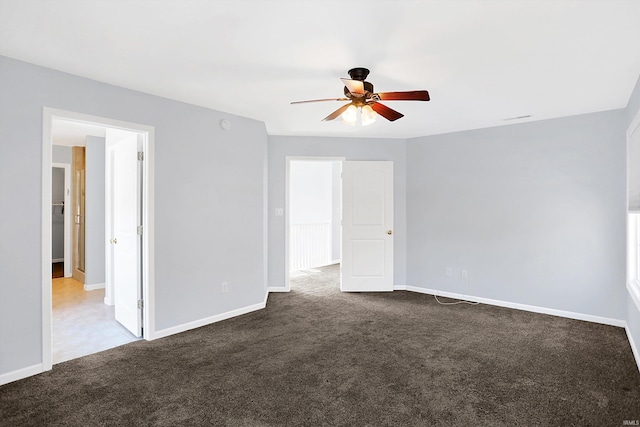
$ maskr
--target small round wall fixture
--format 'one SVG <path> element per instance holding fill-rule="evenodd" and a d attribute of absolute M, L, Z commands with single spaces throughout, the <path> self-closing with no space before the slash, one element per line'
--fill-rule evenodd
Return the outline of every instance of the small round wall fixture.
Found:
<path fill-rule="evenodd" d="M 221 120 L 220 121 L 220 125 L 222 129 L 226 130 L 230 130 L 231 128 L 231 122 L 227 119 L 223 119 Z"/>

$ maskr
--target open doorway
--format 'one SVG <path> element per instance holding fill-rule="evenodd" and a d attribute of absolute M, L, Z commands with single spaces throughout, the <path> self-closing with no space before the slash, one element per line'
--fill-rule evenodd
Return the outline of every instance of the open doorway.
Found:
<path fill-rule="evenodd" d="M 296 251 L 298 244 L 295 240 L 300 238 L 294 228 L 299 224 L 296 214 L 296 198 L 300 197 L 301 211 L 311 211 L 315 214 L 329 205 L 335 208 L 335 213 L 340 213 L 339 218 L 332 219 L 333 224 L 341 226 L 334 232 L 339 235 L 339 286 L 341 291 L 350 292 L 393 291 L 394 223 L 394 199 L 393 195 L 394 175 L 392 161 L 346 161 L 340 158 L 304 157 L 286 157 L 285 226 L 285 285 L 283 292 L 291 291 L 291 279 L 296 275 L 300 265 L 294 258 L 299 255 Z M 306 187 L 298 188 L 297 171 L 310 172 L 314 163 L 335 162 L 340 169 L 339 177 L 331 185 L 338 190 L 332 192 L 331 203 L 327 197 L 320 194 L 329 191 L 316 188 Z M 333 202 L 334 198 L 339 199 L 339 205 Z M 314 183 L 323 179 L 309 179 Z M 329 264 L 338 260 L 336 256 Z M 307 239 L 313 240 L 313 236 L 308 236 Z M 318 245 L 315 241 L 310 245 Z M 324 264 L 316 261 L 315 264 Z"/>
<path fill-rule="evenodd" d="M 324 267 L 334 265 L 333 271 L 338 271 L 341 257 L 341 168 L 343 159 L 327 158 L 288 158 L 287 163 L 288 187 L 287 216 L 287 287 L 304 284 L 306 276 L 317 276 L 328 270 Z M 339 287 L 339 273 L 334 286 Z"/>
<path fill-rule="evenodd" d="M 51 170 L 53 164 L 68 163 L 59 157 L 67 155 L 72 157 L 82 151 L 86 162 L 86 184 L 82 187 L 71 182 L 70 195 L 85 198 L 86 212 L 77 211 L 70 205 L 65 211 L 71 218 L 72 225 L 83 225 L 82 241 L 73 247 L 83 250 L 82 281 L 74 277 L 51 279 L 51 264 L 45 265 L 45 260 L 52 260 L 52 218 L 45 224 L 43 211 L 43 365 L 45 370 L 51 369 L 53 364 L 117 346 L 139 339 L 149 337 L 153 322 L 152 283 L 149 276 L 149 266 L 152 259 L 152 249 L 149 242 L 152 237 L 152 175 L 151 152 L 153 129 L 145 126 L 75 113 L 45 108 L 43 135 L 43 169 Z M 108 167 L 108 129 L 132 135 L 133 142 L 134 165 L 146 159 L 147 165 L 137 167 L 133 173 L 135 199 L 132 206 L 118 205 L 120 211 L 133 210 L 135 223 L 132 227 L 135 235 L 133 255 L 127 254 L 134 267 L 126 266 L 129 276 L 125 278 L 134 289 L 136 312 L 140 317 L 137 330 L 130 332 L 116 321 L 113 286 L 108 277 L 109 256 L 116 236 L 109 236 L 114 230 L 109 226 L 113 213 L 108 211 L 113 198 L 107 191 L 110 182 L 117 181 L 122 185 L 131 185 L 131 178 L 123 179 L 122 167 Z M 52 174 L 43 174 L 43 189 L 52 187 Z M 53 193 L 43 191 L 43 206 L 53 202 Z M 111 271 L 122 270 L 111 264 Z"/>

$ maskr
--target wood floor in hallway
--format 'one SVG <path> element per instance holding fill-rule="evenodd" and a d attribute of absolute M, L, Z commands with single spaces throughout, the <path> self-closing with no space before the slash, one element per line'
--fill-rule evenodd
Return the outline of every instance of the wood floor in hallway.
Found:
<path fill-rule="evenodd" d="M 53 363 L 55 364 L 105 350 L 139 340 L 115 320 L 115 307 L 104 304 L 104 289 L 85 291 L 82 283 L 72 278 L 60 278 L 52 280 L 53 342 Z"/>

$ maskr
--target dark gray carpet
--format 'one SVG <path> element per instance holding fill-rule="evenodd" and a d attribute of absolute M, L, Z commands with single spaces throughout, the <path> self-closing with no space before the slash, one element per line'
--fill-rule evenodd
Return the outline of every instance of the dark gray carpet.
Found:
<path fill-rule="evenodd" d="M 312 274 L 293 280 L 290 294 L 270 294 L 267 309 L 152 342 L 141 341 L 54 366 L 52 371 L 0 387 L 0 426 L 191 425 L 250 426 L 411 426 L 415 425 L 492 426 L 621 426 L 625 420 L 640 420 L 640 377 L 624 329 L 485 305 L 439 306 L 432 296 L 403 292 L 364 294 L 346 294 L 338 292 L 337 267 L 327 267 L 324 275 Z"/>

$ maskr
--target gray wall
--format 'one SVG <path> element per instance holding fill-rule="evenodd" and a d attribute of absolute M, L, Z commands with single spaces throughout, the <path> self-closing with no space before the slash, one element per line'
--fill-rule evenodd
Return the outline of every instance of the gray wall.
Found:
<path fill-rule="evenodd" d="M 105 253 L 106 249 L 105 234 L 105 138 L 93 136 L 86 136 L 86 157 L 85 218 L 85 285 L 96 285 L 105 284 Z"/>
<path fill-rule="evenodd" d="M 0 56 L 0 209 L 3 213 L 0 229 L 0 344 L 0 375 L 42 363 L 41 270 L 42 119 L 44 106 L 148 125 L 155 127 L 155 270 L 156 328 L 160 330 L 262 302 L 265 296 L 265 258 L 263 241 L 265 233 L 265 174 L 267 139 L 264 123 L 133 91 L 36 66 Z M 222 118 L 229 118 L 233 125 L 231 130 L 223 131 L 218 124 Z M 220 284 L 223 280 L 229 283 L 229 292 L 222 294 Z"/>
<path fill-rule="evenodd" d="M 52 163 L 62 163 L 71 165 L 72 161 L 72 147 L 65 146 L 61 146 L 53 145 L 52 148 Z"/>
<path fill-rule="evenodd" d="M 625 282 L 625 110 L 606 112 L 413 139 L 407 143 L 407 285 L 624 320 Z M 445 277 L 445 267 L 469 270 L 469 288 L 462 279 Z"/>
<path fill-rule="evenodd" d="M 64 221 L 63 206 L 52 206 L 51 212 L 52 212 L 52 250 L 51 259 L 64 259 Z M 52 170 L 52 203 L 56 203 L 64 202 L 64 184 L 65 177 L 63 168 L 58 168 L 54 167 Z"/>
<path fill-rule="evenodd" d="M 400 139 L 329 138 L 313 137 L 269 136 L 269 164 L 269 191 L 268 195 L 269 205 L 268 260 L 269 267 L 268 284 L 273 287 L 283 287 L 285 282 L 285 235 L 284 216 L 274 216 L 275 208 L 285 208 L 285 174 L 286 156 L 344 157 L 348 160 L 388 160 L 394 162 L 394 270 L 394 285 L 405 285 L 406 257 L 406 197 L 406 162 L 405 141 Z"/>
<path fill-rule="evenodd" d="M 636 305 L 628 291 L 626 292 L 627 306 L 627 317 L 626 317 L 628 329 L 636 346 L 640 346 L 640 310 Z M 628 103 L 627 110 L 627 120 L 625 130 L 625 132 L 640 109 L 640 77 L 639 77 Z M 636 347 L 636 351 L 640 352 L 640 348 Z"/>

